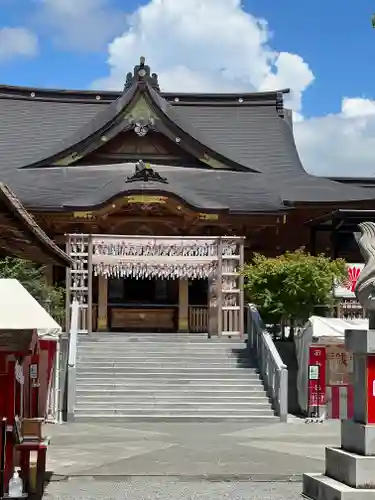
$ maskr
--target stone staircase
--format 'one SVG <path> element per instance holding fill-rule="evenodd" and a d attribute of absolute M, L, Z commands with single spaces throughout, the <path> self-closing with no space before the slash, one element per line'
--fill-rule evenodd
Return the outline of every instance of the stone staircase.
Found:
<path fill-rule="evenodd" d="M 207 335 L 189 334 L 156 334 L 102 333 L 79 338 L 77 361 L 76 407 L 75 419 L 88 421 L 113 419 L 128 421 L 211 421 L 231 420 L 242 421 L 265 419 L 270 420 L 276 419 L 254 364 L 249 360 L 245 343 L 226 339 L 207 339 Z"/>

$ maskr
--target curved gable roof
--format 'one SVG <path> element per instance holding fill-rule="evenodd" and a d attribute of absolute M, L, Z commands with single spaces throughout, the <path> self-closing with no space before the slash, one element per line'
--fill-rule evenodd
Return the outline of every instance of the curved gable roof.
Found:
<path fill-rule="evenodd" d="M 157 115 L 153 124 L 154 128 L 179 144 L 181 148 L 194 155 L 198 159 L 209 164 L 210 158 L 214 158 L 215 165 L 220 167 L 243 171 L 255 171 L 257 170 L 236 158 L 232 151 L 224 145 L 197 128 L 179 113 L 156 91 L 147 82 L 137 81 L 116 100 L 103 109 L 92 119 L 64 140 L 55 144 L 50 150 L 43 153 L 43 158 L 22 168 L 33 168 L 46 165 L 64 165 L 73 164 L 79 159 L 103 145 L 103 137 L 107 142 L 121 132 L 132 126 L 130 118 L 132 107 L 136 106 L 138 101 L 143 98 L 150 107 L 149 113 Z"/>

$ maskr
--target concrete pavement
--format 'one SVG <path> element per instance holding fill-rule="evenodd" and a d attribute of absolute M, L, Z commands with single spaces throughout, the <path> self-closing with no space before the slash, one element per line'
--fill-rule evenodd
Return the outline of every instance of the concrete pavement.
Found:
<path fill-rule="evenodd" d="M 301 495 L 301 483 L 272 483 L 234 482 L 182 481 L 166 479 L 136 478 L 126 481 L 91 480 L 87 478 L 76 478 L 69 481 L 50 483 L 47 488 L 43 500 L 123 500 L 128 498 L 132 500 L 298 500 Z"/>
<path fill-rule="evenodd" d="M 277 423 L 250 424 L 238 423 L 181 423 L 177 424 L 165 423 L 110 423 L 107 427 L 103 424 L 75 423 L 58 426 L 47 425 L 44 433 L 52 436 L 52 441 L 48 453 L 48 468 L 54 475 L 54 479 L 70 476 L 91 476 L 105 478 L 128 478 L 132 476 L 158 476 L 194 480 L 208 479 L 213 480 L 299 480 L 303 472 L 321 472 L 324 468 L 324 446 L 337 446 L 340 442 L 340 426 L 338 421 L 329 421 L 322 424 L 308 424 L 296 419 L 287 424 Z"/>

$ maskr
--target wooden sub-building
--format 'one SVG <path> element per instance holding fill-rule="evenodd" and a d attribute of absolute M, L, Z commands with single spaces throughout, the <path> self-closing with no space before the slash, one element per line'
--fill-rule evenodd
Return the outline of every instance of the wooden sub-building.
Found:
<path fill-rule="evenodd" d="M 67 276 L 68 302 L 76 296 L 82 305 L 81 330 L 210 331 L 234 335 L 243 332 L 243 294 L 239 268 L 255 251 L 270 256 L 304 246 L 312 251 L 344 256 L 354 261 L 359 259 L 351 232 L 353 227 L 345 222 L 351 215 L 374 208 L 375 187 L 359 181 L 335 180 L 309 175 L 303 168 L 295 145 L 291 112 L 284 107 L 283 98 L 287 90 L 233 94 L 166 93 L 160 90 L 157 76 L 142 59 L 126 78 L 123 91 L 76 91 L 0 86 L 0 180 L 10 187 L 44 230 L 75 262 Z M 65 282 L 65 274 L 51 266 L 50 280 Z"/>

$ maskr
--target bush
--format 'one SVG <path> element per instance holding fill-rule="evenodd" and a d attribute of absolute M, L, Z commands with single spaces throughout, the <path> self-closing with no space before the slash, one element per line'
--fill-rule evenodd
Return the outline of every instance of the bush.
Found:
<path fill-rule="evenodd" d="M 323 255 L 313 256 L 301 249 L 293 252 L 288 252 L 275 258 L 267 258 L 260 254 L 255 254 L 252 263 L 245 265 L 243 271 L 245 279 L 245 292 L 247 300 L 257 305 L 264 321 L 268 323 L 281 323 L 288 321 L 292 324 L 305 322 L 317 306 L 332 307 L 334 298 L 332 292 L 334 283 L 344 281 L 346 274 L 344 260 L 340 259 L 333 260 Z"/>
<path fill-rule="evenodd" d="M 62 326 L 65 319 L 65 290 L 60 287 L 55 287 L 47 285 L 44 275 L 45 267 L 37 265 L 31 262 L 12 257 L 6 257 L 0 260 L 0 279 L 8 278 L 17 279 L 42 306 L 47 309 L 53 318 Z"/>

